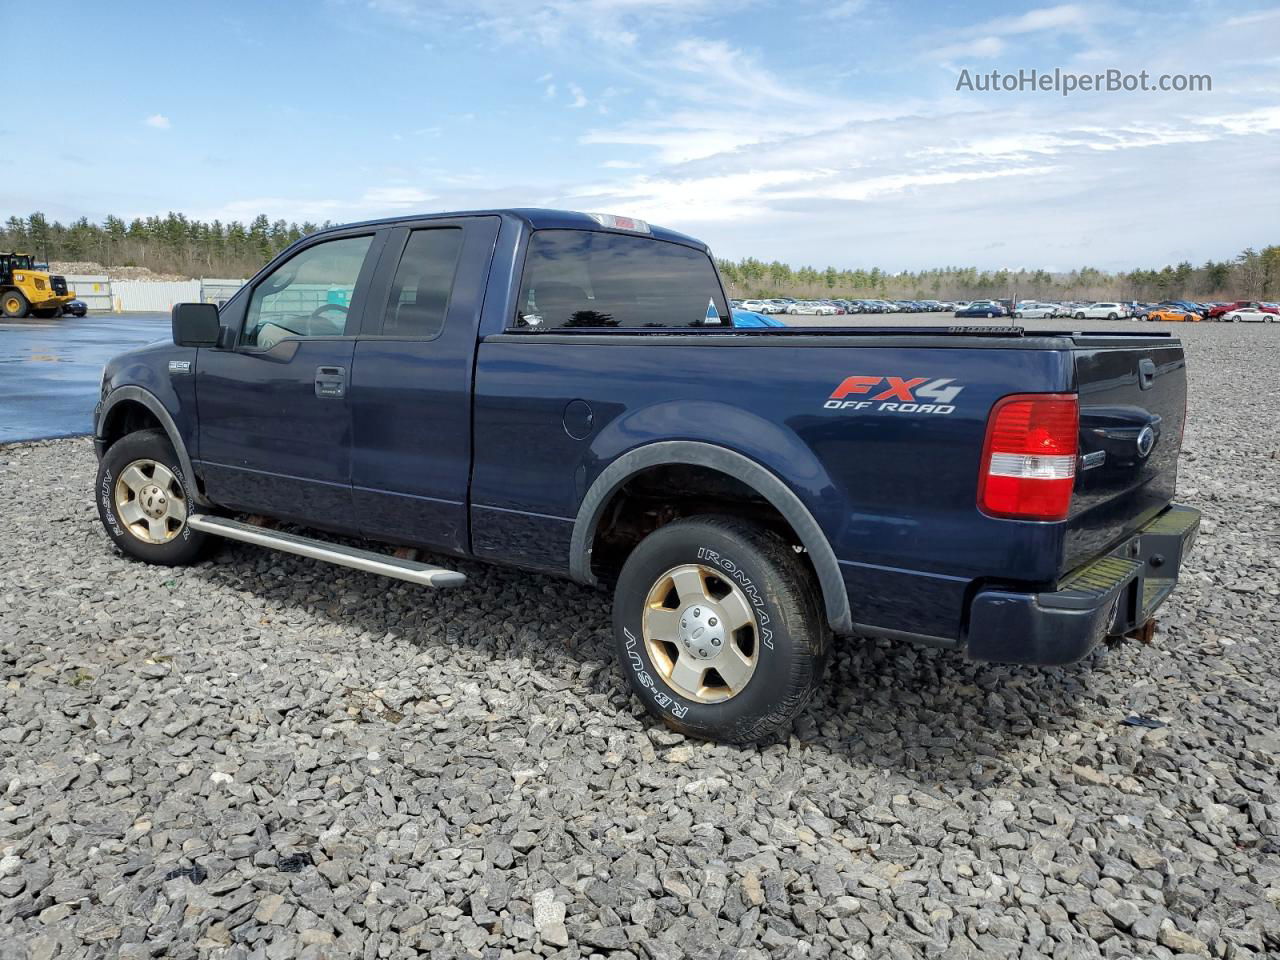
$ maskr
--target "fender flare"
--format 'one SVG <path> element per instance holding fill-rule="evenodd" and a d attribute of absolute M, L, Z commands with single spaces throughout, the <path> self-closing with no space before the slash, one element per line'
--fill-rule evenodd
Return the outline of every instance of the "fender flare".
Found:
<path fill-rule="evenodd" d="M 605 507 L 614 493 L 634 475 L 650 467 L 669 465 L 692 465 L 710 468 L 745 482 L 780 512 L 796 533 L 807 552 L 817 574 L 829 624 L 837 634 L 850 634 L 853 627 L 848 595 L 837 559 L 824 532 L 804 503 L 780 478 L 754 460 L 724 447 L 698 441 L 659 441 L 629 451 L 612 462 L 591 485 L 583 499 L 576 517 L 570 547 L 570 575 L 574 580 L 590 585 L 598 585 L 591 568 L 591 548 Z"/>
<path fill-rule="evenodd" d="M 199 491 L 195 473 L 185 445 L 173 417 L 156 395 L 145 389 L 134 385 L 124 385 L 114 389 L 103 402 L 95 421 L 94 434 L 95 440 L 104 440 L 103 432 L 111 410 L 121 402 L 130 401 L 139 403 L 155 416 L 164 430 L 178 457 L 184 476 L 191 478 L 191 496 L 199 503 L 207 506 L 208 502 Z"/>

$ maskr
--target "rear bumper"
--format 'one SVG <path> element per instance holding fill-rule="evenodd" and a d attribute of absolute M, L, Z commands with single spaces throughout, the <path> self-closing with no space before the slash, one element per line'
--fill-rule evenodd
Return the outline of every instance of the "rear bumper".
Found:
<path fill-rule="evenodd" d="M 1182 560 L 1192 547 L 1200 522 L 1200 511 L 1174 504 L 1111 552 L 1072 574 L 1054 592 L 1026 593 L 991 589 L 978 592 L 971 603 L 965 650 L 973 659 L 1058 666 L 1081 659 L 1107 635 L 1120 635 L 1144 625 L 1175 588 Z"/>

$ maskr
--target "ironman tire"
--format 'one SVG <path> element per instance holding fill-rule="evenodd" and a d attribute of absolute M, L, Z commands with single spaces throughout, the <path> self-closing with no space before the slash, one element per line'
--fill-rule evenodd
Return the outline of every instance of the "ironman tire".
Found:
<path fill-rule="evenodd" d="M 188 512 L 194 510 L 189 479 L 184 476 L 179 459 L 165 433 L 160 430 L 144 430 L 127 434 L 109 448 L 100 461 L 95 490 L 95 496 L 101 521 L 113 543 L 128 555 L 152 564 L 178 566 L 193 563 L 203 555 L 209 542 L 207 535 L 193 529 L 185 521 Z M 121 505 L 121 500 L 135 500 L 153 515 L 137 514 L 132 527 L 120 513 L 130 513 L 128 503 Z M 143 529 L 153 516 L 164 524 L 165 532 L 154 539 L 145 539 Z"/>
<path fill-rule="evenodd" d="M 734 743 L 750 743 L 787 729 L 822 681 L 831 636 L 813 574 L 796 550 L 780 536 L 750 522 L 731 517 L 707 515 L 676 520 L 649 534 L 629 555 L 615 585 L 613 612 L 615 648 L 622 669 L 633 690 L 649 712 L 675 730 L 699 738 Z M 681 657 L 691 657 L 695 667 L 712 666 L 703 677 L 702 695 L 691 695 L 674 666 Z M 715 629 L 715 619 L 697 599 L 700 592 L 710 598 L 711 612 L 724 618 L 722 630 L 740 620 L 748 624 L 723 637 L 725 654 L 714 635 L 709 646 L 699 624 Z M 727 657 L 731 645 L 738 654 L 749 654 L 750 668 L 734 678 L 726 668 L 721 687 L 715 656 Z M 690 596 L 679 582 L 688 583 L 690 570 L 700 571 L 702 582 Z M 655 622 L 668 623 L 673 634 L 665 638 Z M 734 605 L 748 616 L 734 617 Z M 700 663 L 696 657 L 710 655 L 712 660 Z M 661 593 L 672 583 L 665 600 Z"/>

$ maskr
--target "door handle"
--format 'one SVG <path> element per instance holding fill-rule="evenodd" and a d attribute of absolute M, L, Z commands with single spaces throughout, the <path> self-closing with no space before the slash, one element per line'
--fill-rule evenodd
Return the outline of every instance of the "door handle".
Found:
<path fill-rule="evenodd" d="M 338 366 L 321 366 L 316 368 L 314 385 L 316 398 L 341 399 L 345 397 L 346 379 L 346 368 Z"/>
<path fill-rule="evenodd" d="M 1138 366 L 1139 376 L 1139 383 L 1140 389 L 1145 390 L 1149 389 L 1153 386 L 1156 369 L 1154 361 L 1149 358 L 1140 358 Z"/>

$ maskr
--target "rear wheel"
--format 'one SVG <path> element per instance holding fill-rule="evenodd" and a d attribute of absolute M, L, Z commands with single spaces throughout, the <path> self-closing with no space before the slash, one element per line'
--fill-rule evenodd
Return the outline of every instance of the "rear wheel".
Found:
<path fill-rule="evenodd" d="M 630 684 L 648 711 L 673 729 L 701 738 L 738 743 L 756 741 L 788 727 L 821 682 L 830 636 L 812 574 L 795 550 L 778 535 L 745 521 L 730 517 L 702 516 L 674 521 L 646 537 L 628 557 L 615 588 L 613 618 L 617 655 Z"/>
<path fill-rule="evenodd" d="M 0 310 L 6 318 L 21 318 L 27 315 L 29 308 L 29 303 L 21 292 L 14 290 L 5 292 L 0 298 Z"/>
<path fill-rule="evenodd" d="M 184 475 L 173 448 L 163 430 L 146 430 L 128 434 L 110 447 L 99 465 L 95 495 L 101 520 L 111 539 L 125 553 L 149 563 L 165 565 L 186 565 L 199 559 L 208 541 L 207 536 L 192 529 L 186 521 L 194 508 L 190 495 L 190 485 Z"/>
<path fill-rule="evenodd" d="M 1083 312 L 1078 312 L 1074 315 L 1074 319 L 1081 320 L 1085 319 L 1085 316 Z"/>
<path fill-rule="evenodd" d="M 1119 319 L 1117 314 L 1113 313 L 1109 313 L 1107 319 L 1111 321 L 1115 321 Z"/>

